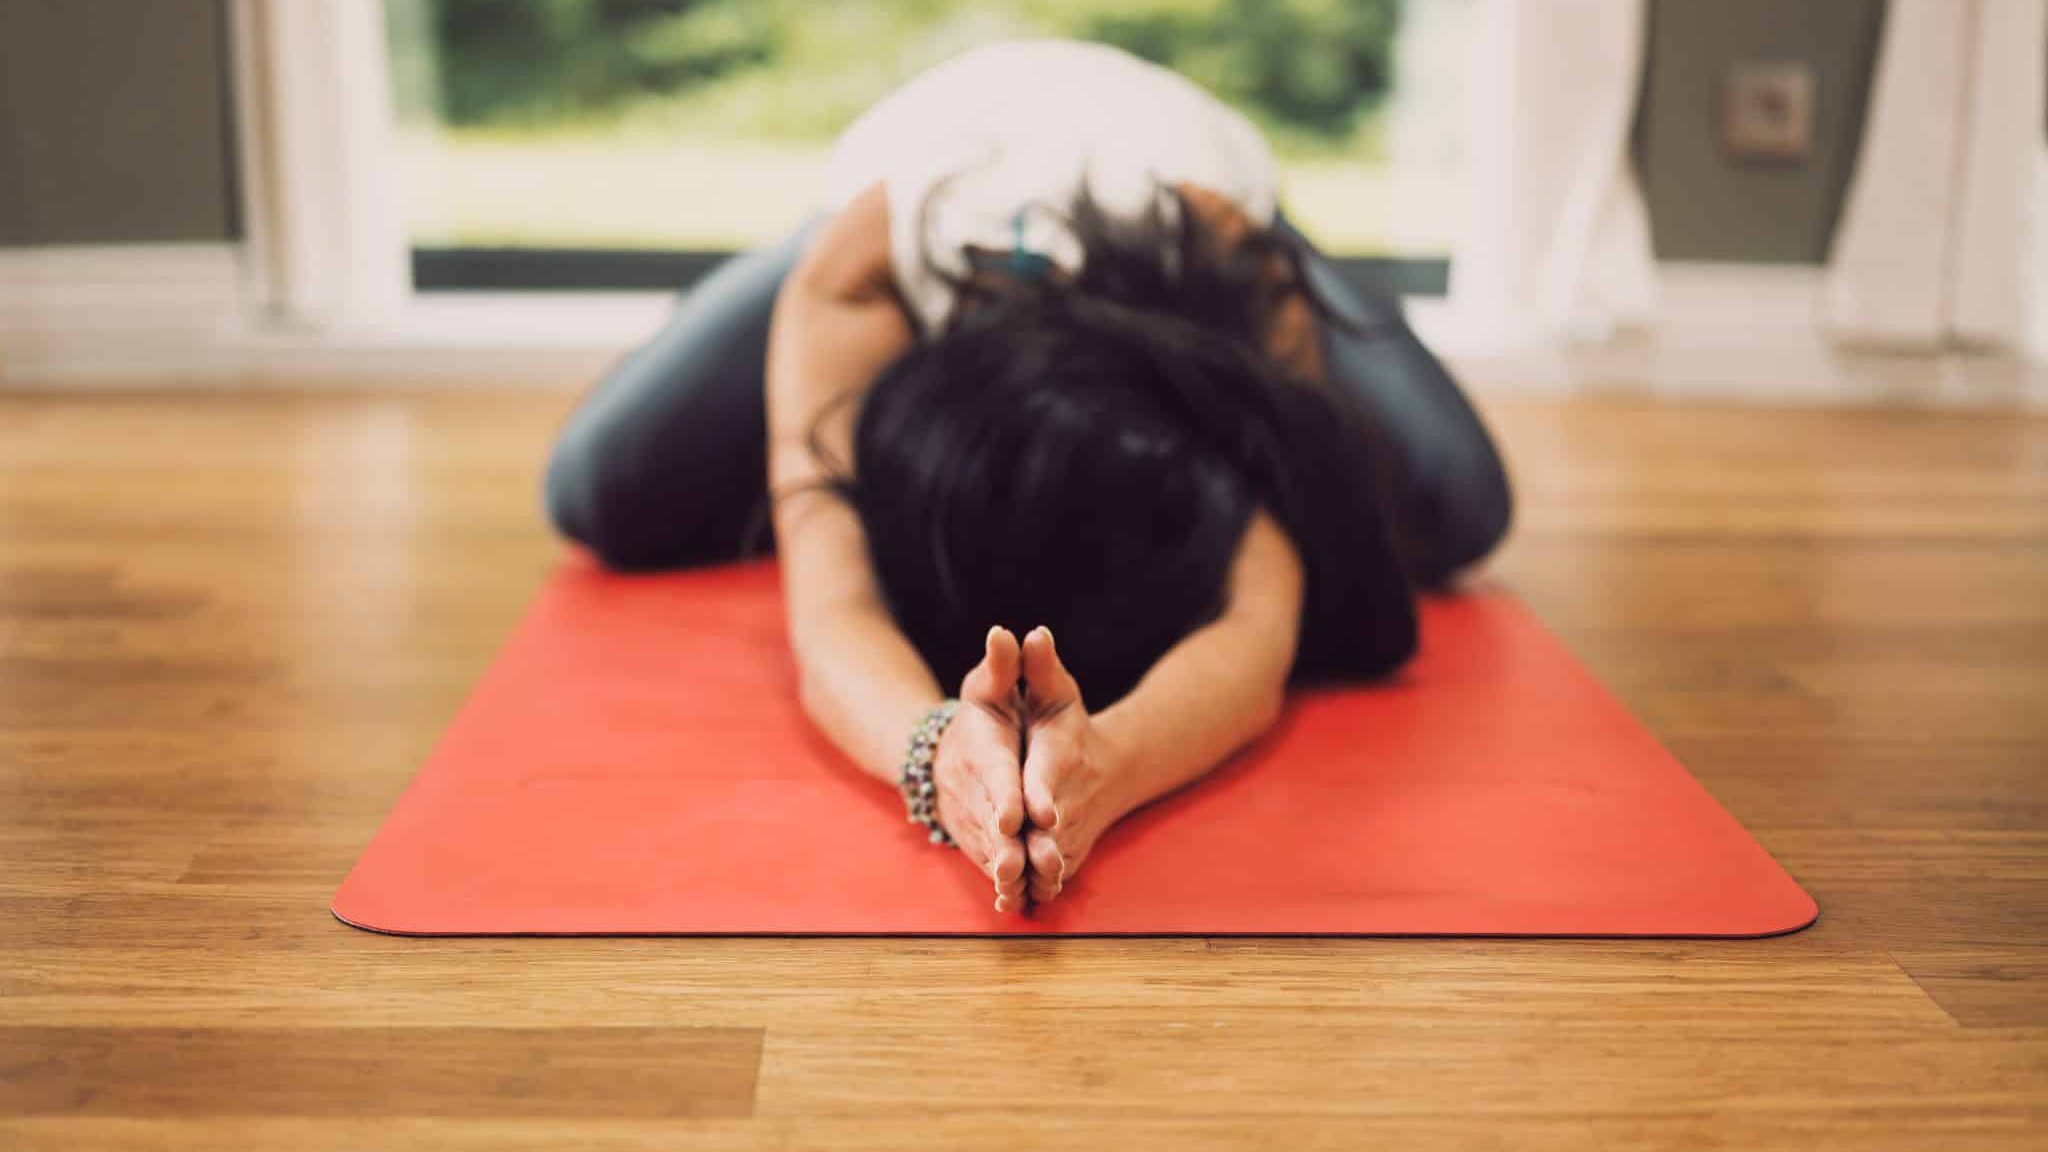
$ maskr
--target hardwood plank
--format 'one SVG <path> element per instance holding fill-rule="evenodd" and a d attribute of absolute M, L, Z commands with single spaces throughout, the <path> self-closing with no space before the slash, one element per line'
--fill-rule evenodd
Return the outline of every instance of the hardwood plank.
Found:
<path fill-rule="evenodd" d="M 1963 1044 L 1952 1037 L 1892 1038 L 1853 1045 L 1826 1041 L 1765 1044 L 1700 1035 L 1676 1020 L 1646 1021 L 1636 1028 L 1580 1027 L 1553 1019 L 1515 1028 L 1326 1024 L 1300 1017 L 1285 1031 L 1190 1015 L 1183 1019 L 1110 1017 L 969 1025 L 935 1034 L 913 1020 L 858 1029 L 776 1029 L 771 1035 L 756 1107 L 762 1116 L 862 1116 L 910 1110 L 937 1098 L 954 1114 L 1008 1111 L 1020 1069 L 1030 1069 L 1030 1087 L 1068 1115 L 1161 1116 L 1426 1117 L 1455 1107 L 1471 1132 L 1532 1117 L 1610 1118 L 1685 1107 L 1764 1117 L 1886 1114 L 1903 1124 L 1934 1117 L 1959 1125 L 1984 1112 L 2011 1116 L 2048 1109 L 2048 1055 L 2035 1037 L 1990 1037 Z"/>
<path fill-rule="evenodd" d="M 603 1152 L 668 1152 L 673 1149 L 823 1148 L 893 1152 L 908 1148 L 989 1148 L 1067 1152 L 1077 1148 L 1162 1148 L 1194 1152 L 1278 1148 L 1320 1152 L 1354 1152 L 1361 1148 L 1515 1150 L 1519 1152 L 1693 1152 L 1705 1148 L 1793 1148 L 1818 1152 L 1858 1152 L 1875 1147 L 1923 1152 L 2037 1152 L 2039 1120 L 2026 1110 L 1984 1108 L 1959 1116 L 1906 1108 L 1850 1112 L 1734 1114 L 1708 1100 L 1696 1105 L 1622 1117 L 1539 1115 L 1475 1121 L 1448 1107 L 1433 1115 L 1201 1118 L 1073 1116 L 1020 1103 L 1007 1112 L 984 1110 L 954 1117 L 931 1105 L 909 1115 L 820 1118 L 759 1117 L 746 1121 L 458 1121 L 393 1118 L 375 1124 L 375 1146 L 397 1152 L 414 1149 L 557 1152 L 566 1147 Z M 364 1125 L 231 1117 L 198 1121 L 145 1121 L 101 1118 L 0 1121 L 0 1144 L 42 1152 L 215 1151 L 224 1147 L 356 1152 L 364 1146 Z"/>
<path fill-rule="evenodd" d="M 70 923 L 20 949 L 10 976 L 10 1018 L 20 1022 L 259 1022 L 283 1016 L 345 1012 L 354 1023 L 403 1023 L 425 1013 L 445 1023 L 491 1024 L 515 1001 L 523 1021 L 793 1026 L 860 1025 L 908 1014 L 933 1025 L 1192 1011 L 1249 1019 L 1260 1016 L 1447 1026 L 1516 1028 L 1560 1018 L 1619 1028 L 1664 1019 L 1735 1037 L 1757 1031 L 1825 1037 L 1952 1034 L 1953 1024 L 1882 951 L 1817 945 L 1771 949 L 1766 941 L 1203 941 L 1196 940 L 908 941 L 736 939 L 352 939 L 352 931 L 291 912 L 304 904 L 276 894 L 143 901 L 73 901 L 57 909 L 11 900 L 0 910 Z M 548 1003 L 520 1002 L 522 989 L 552 988 Z"/>
<path fill-rule="evenodd" d="M 2048 1028 L 2048 945 L 2034 943 L 2002 946 L 1917 946 L 1893 951 L 1892 958 L 1958 1022 L 1971 1028 Z"/>
<path fill-rule="evenodd" d="M 142 1117 L 303 1116 L 345 1119 L 363 1115 L 448 1117 L 481 1116 L 626 1118 L 743 1117 L 751 1112 L 761 1046 L 761 1030 L 726 1028 L 451 1027 L 434 1026 L 223 1028 L 0 1026 L 0 1114 Z"/>
<path fill-rule="evenodd" d="M 2048 741 L 1981 739 L 1966 735 L 1932 732 L 1908 735 L 1873 736 L 1854 731 L 1825 734 L 1750 731 L 1741 733 L 1667 738 L 1671 750 L 1731 809 L 1753 826 L 1766 822 L 1781 829 L 1795 821 L 1809 827 L 1876 831 L 1918 826 L 1964 830 L 2021 831 L 2048 827 L 2048 775 L 2039 768 L 2048 762 Z"/>

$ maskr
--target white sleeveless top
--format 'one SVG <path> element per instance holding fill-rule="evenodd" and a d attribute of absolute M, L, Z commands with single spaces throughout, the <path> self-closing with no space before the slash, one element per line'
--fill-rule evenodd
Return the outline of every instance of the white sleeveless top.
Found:
<path fill-rule="evenodd" d="M 1079 269 L 1080 243 L 1058 222 L 1084 184 L 1113 219 L 1142 217 L 1162 186 L 1187 181 L 1229 198 L 1256 226 L 1270 225 L 1276 206 L 1275 163 L 1264 138 L 1247 119 L 1181 75 L 1106 45 L 1049 39 L 1003 42 L 968 51 L 922 74 L 871 107 L 839 136 L 827 165 L 825 208 L 836 208 L 879 181 L 884 183 L 890 220 L 890 252 L 897 288 L 926 334 L 940 330 L 953 304 L 951 288 L 925 265 L 926 254 L 950 275 L 968 272 L 963 247 L 1036 253 L 1069 273 Z"/>

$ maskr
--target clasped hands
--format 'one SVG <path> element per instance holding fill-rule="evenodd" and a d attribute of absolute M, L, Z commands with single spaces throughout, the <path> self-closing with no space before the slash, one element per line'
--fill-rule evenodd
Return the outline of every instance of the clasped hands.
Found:
<path fill-rule="evenodd" d="M 986 635 L 984 658 L 962 681 L 959 708 L 936 748 L 933 771 L 940 821 L 964 855 L 994 882 L 996 911 L 1022 913 L 1028 901 L 1051 902 L 1074 876 L 1101 834 L 1134 807 L 1118 790 L 1126 775 L 1119 771 L 1114 752 L 1082 702 L 1079 685 L 1060 660 L 1051 631 L 1039 626 L 1020 640 L 999 625 Z"/>

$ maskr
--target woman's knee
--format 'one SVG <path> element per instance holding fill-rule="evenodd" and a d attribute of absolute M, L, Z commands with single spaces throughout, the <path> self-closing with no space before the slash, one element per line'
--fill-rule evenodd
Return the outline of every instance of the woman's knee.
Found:
<path fill-rule="evenodd" d="M 543 504 L 548 519 L 561 535 L 587 548 L 609 567 L 625 569 L 659 566 L 661 562 L 653 535 L 636 511 L 633 478 L 620 475 L 616 462 L 588 449 L 573 435 L 563 437 L 550 458 L 543 485 Z"/>
<path fill-rule="evenodd" d="M 1462 493 L 1453 539 L 1456 567 L 1463 568 L 1482 560 L 1500 544 L 1508 532 L 1513 517 L 1513 498 L 1511 482 L 1497 453 L 1489 443 L 1483 459 L 1475 465 L 1466 492 Z"/>
<path fill-rule="evenodd" d="M 598 462 L 589 452 L 581 451 L 572 436 L 565 436 L 552 450 L 545 473 L 542 487 L 543 506 L 547 519 L 561 535 L 573 541 L 587 545 L 593 544 L 599 508 L 596 470 Z"/>
<path fill-rule="evenodd" d="M 667 537 L 650 532 L 630 510 L 630 505 L 616 492 L 571 471 L 557 472 L 551 469 L 543 494 L 549 519 L 563 536 L 587 548 L 606 567 L 625 572 L 676 566 Z"/>
<path fill-rule="evenodd" d="M 746 554 L 749 548 L 772 550 L 772 537 L 761 531 L 758 495 L 765 490 L 765 475 L 727 477 L 732 482 L 691 491 L 658 465 L 645 469 L 629 460 L 588 451 L 567 437 L 552 455 L 542 486 L 546 517 L 562 535 L 590 550 L 606 567 L 622 571 L 669 569 L 729 561 Z"/>
<path fill-rule="evenodd" d="M 1487 424 L 1443 363 L 1420 340 L 1395 309 L 1379 318 L 1384 326 L 1380 334 L 1347 343 L 1337 356 L 1362 400 L 1402 460 L 1403 486 L 1414 513 L 1410 528 L 1427 536 L 1427 581 L 1440 582 L 1483 559 L 1505 538 L 1513 516 L 1513 493 L 1506 467 Z"/>
<path fill-rule="evenodd" d="M 1504 540 L 1513 519 L 1513 490 L 1502 461 L 1490 440 L 1483 439 L 1468 443 L 1455 461 L 1438 461 L 1433 475 L 1412 496 L 1423 506 L 1415 509 L 1410 523 L 1426 537 L 1419 541 L 1416 578 L 1425 585 L 1441 584 L 1486 558 Z"/>
<path fill-rule="evenodd" d="M 751 509 L 765 488 L 765 348 L 775 292 L 820 219 L 815 217 L 782 242 L 731 259 L 690 290 L 667 325 L 644 346 L 620 362 L 571 415 L 550 458 L 543 484 L 544 511 L 556 529 L 614 567 L 645 569 L 728 559 L 748 542 Z"/>

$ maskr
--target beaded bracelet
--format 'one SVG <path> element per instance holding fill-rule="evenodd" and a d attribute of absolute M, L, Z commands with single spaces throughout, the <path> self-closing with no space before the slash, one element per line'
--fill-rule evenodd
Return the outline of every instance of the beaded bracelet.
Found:
<path fill-rule="evenodd" d="M 961 702 L 949 697 L 928 710 L 914 727 L 899 779 L 899 790 L 905 799 L 908 822 L 922 825 L 927 829 L 929 842 L 939 845 L 952 845 L 952 839 L 939 822 L 933 770 L 937 744 Z"/>

